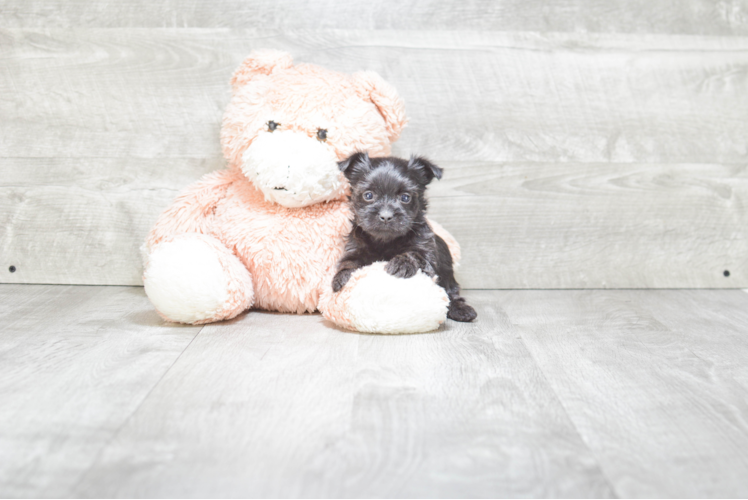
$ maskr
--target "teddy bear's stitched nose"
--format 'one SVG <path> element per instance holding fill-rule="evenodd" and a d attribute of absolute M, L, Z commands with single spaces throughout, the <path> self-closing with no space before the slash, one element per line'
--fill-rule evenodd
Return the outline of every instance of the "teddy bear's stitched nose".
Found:
<path fill-rule="evenodd" d="M 277 186 L 273 188 L 276 191 L 287 191 L 287 188 L 282 186 Z M 289 164 L 287 167 L 287 175 L 286 173 L 287 180 L 290 175 L 290 170 L 291 168 Z"/>
<path fill-rule="evenodd" d="M 268 200 L 290 208 L 298 208 L 326 199 L 336 199 L 345 189 L 345 184 L 340 181 L 340 172 L 337 166 L 337 160 L 330 146 L 303 133 L 290 130 L 276 130 L 272 133 L 262 134 L 254 140 L 244 153 L 242 160 L 242 171 L 265 195 Z"/>

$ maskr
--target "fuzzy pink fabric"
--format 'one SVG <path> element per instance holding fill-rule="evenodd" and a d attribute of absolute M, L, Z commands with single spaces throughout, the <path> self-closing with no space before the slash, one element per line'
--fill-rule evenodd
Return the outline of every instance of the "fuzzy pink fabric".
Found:
<path fill-rule="evenodd" d="M 217 308 L 206 319 L 193 321 L 192 324 L 201 324 L 233 318 L 238 314 L 254 305 L 254 289 L 251 276 L 245 264 L 230 250 L 222 243 L 214 237 L 206 234 L 184 233 L 162 240 L 155 249 L 159 250 L 171 244 L 187 239 L 196 239 L 213 250 L 223 272 L 226 282 L 227 300 Z M 167 321 L 178 322 L 163 312 L 157 310 L 158 314 Z M 146 275 L 144 281 L 148 279 L 148 267 L 146 267 Z"/>
<path fill-rule="evenodd" d="M 327 145 L 339 161 L 358 151 L 367 151 L 373 156 L 389 154 L 391 142 L 397 139 L 406 122 L 403 104 L 394 89 L 373 72 L 345 75 L 307 64 L 293 65 L 290 55 L 275 51 L 258 51 L 249 56 L 232 77 L 233 95 L 224 117 L 221 138 L 224 155 L 229 163 L 228 169 L 208 174 L 184 191 L 160 217 L 147 238 L 146 255 L 177 238 L 201 238 L 214 247 L 225 272 L 230 299 L 220 310 L 212 311 L 202 323 L 234 317 L 251 305 L 268 310 L 300 313 L 318 310 L 321 291 L 330 287 L 331 274 L 343 251 L 344 239 L 350 230 L 350 216 L 345 197 L 300 208 L 288 208 L 268 201 L 242 172 L 243 154 L 259 134 L 267 133 L 268 121 L 275 121 L 285 130 L 291 130 L 315 138 L 319 128 L 327 129 Z M 340 296 L 335 310 L 344 322 L 345 299 Z M 440 227 L 438 231 L 455 251 L 456 242 Z M 148 258 L 143 281 L 149 280 Z M 249 274 L 235 268 L 240 261 Z M 242 292 L 250 279 L 253 290 Z"/>
<path fill-rule="evenodd" d="M 262 309 L 293 313 L 314 312 L 317 308 L 320 290 L 329 284 L 326 278 L 342 254 L 342 236 L 350 231 L 350 214 L 346 203 L 342 200 L 314 205 L 300 209 L 287 208 L 266 201 L 261 193 L 235 168 L 209 174 L 182 194 L 157 222 L 147 241 L 148 247 L 153 247 L 165 239 L 169 241 L 176 234 L 193 232 L 212 236 L 239 258 L 251 275 L 254 288 L 254 306 Z M 226 319 L 226 311 L 221 311 L 213 320 Z"/>
<path fill-rule="evenodd" d="M 221 138 L 224 155 L 228 161 L 236 165 L 241 164 L 242 154 L 258 134 L 265 129 L 268 120 L 274 120 L 286 130 L 300 131 L 314 138 L 319 127 L 327 130 L 327 144 L 341 161 L 357 151 L 368 151 L 371 156 L 389 155 L 391 142 L 396 141 L 407 122 L 403 103 L 393 88 L 374 72 L 362 72 L 349 76 L 309 64 L 290 65 L 290 55 L 278 52 L 275 59 L 264 53 L 262 59 L 269 66 L 258 69 L 256 60 L 251 55 L 236 72 L 233 79 L 234 95 L 224 116 Z"/>
<path fill-rule="evenodd" d="M 365 267 L 354 272 L 344 287 L 339 292 L 334 293 L 331 286 L 324 288 L 320 295 L 319 308 L 323 313 L 324 317 L 339 326 L 351 330 L 355 330 L 353 318 L 350 310 L 347 306 L 359 281 L 365 280 L 370 269 L 369 267 Z M 336 270 L 332 268 L 327 275 L 325 281 L 331 284 Z"/>

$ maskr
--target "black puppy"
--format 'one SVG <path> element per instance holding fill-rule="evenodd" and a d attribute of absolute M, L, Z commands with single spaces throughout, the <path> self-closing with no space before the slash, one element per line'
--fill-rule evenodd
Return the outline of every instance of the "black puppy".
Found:
<path fill-rule="evenodd" d="M 459 294 L 460 288 L 454 277 L 452 259 L 446 242 L 431 230 L 425 218 L 427 201 L 424 195 L 427 185 L 435 178 L 440 179 L 443 170 L 422 157 L 413 157 L 408 161 L 393 157 L 370 158 L 367 153 L 356 153 L 338 165 L 351 184 L 351 204 L 354 216 L 352 232 L 348 236 L 345 253 L 338 266 L 332 285 L 335 292 L 343 288 L 355 270 L 378 261 L 388 261 L 384 269 L 390 274 L 402 278 L 411 278 L 419 270 L 430 276 L 437 276 L 439 285 L 445 289 L 450 299 L 448 317 L 456 321 L 469 322 L 478 317 L 475 311 Z"/>

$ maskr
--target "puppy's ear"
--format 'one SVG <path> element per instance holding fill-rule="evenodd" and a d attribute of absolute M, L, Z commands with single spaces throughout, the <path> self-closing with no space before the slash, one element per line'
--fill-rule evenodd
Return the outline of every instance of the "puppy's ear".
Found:
<path fill-rule="evenodd" d="M 424 186 L 430 183 L 434 177 L 441 180 L 443 172 L 443 169 L 437 166 L 424 157 L 411 156 L 411 157 L 408 163 L 408 170 L 416 174 L 419 179 Z"/>
<path fill-rule="evenodd" d="M 345 160 L 339 162 L 338 166 L 348 180 L 353 183 L 355 179 L 371 170 L 372 166 L 371 161 L 367 152 L 357 152 Z"/>

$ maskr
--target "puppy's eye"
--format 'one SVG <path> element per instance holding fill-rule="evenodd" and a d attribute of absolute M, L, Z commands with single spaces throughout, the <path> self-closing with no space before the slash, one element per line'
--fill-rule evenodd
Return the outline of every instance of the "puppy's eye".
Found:
<path fill-rule="evenodd" d="M 325 129 L 318 129 L 317 134 L 317 139 L 323 142 L 326 141 L 327 137 L 327 130 Z"/>
<path fill-rule="evenodd" d="M 374 196 L 374 194 L 370 191 L 366 191 L 368 192 L 363 193 L 363 199 L 367 201 L 369 201 L 373 200 Z"/>
<path fill-rule="evenodd" d="M 280 125 L 280 124 L 275 122 L 271 120 L 272 121 L 267 122 L 267 125 L 268 131 L 272 132 L 276 130 Z"/>
<path fill-rule="evenodd" d="M 402 203 L 406 204 L 410 202 L 411 201 L 411 197 L 409 194 L 405 193 L 400 196 L 400 198 Z"/>

